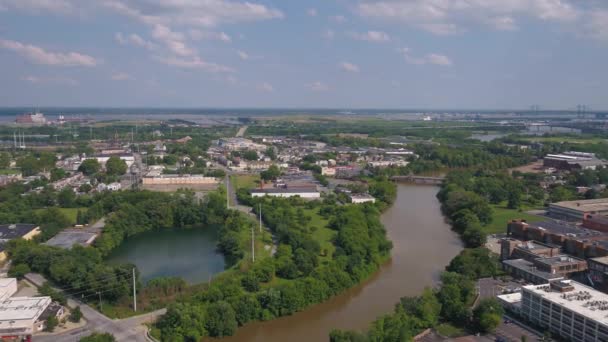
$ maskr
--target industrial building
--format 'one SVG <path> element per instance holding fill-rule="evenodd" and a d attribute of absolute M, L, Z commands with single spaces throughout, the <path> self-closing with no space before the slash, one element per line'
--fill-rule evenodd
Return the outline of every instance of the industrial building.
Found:
<path fill-rule="evenodd" d="M 527 282 L 534 284 L 541 284 L 549 282 L 563 279 L 564 277 L 560 275 L 550 273 L 539 269 L 533 264 L 535 263 L 522 259 L 515 259 L 511 260 L 503 260 L 503 269 L 514 277 L 525 280 Z"/>
<path fill-rule="evenodd" d="M 582 225 L 583 227 L 594 230 L 608 233 L 608 216 L 596 214 L 585 214 Z"/>
<path fill-rule="evenodd" d="M 543 160 L 543 166 L 549 168 L 554 168 L 560 170 L 595 170 L 605 166 L 607 163 L 599 159 L 592 153 L 578 152 L 574 152 L 566 152 L 559 154 L 547 154 Z"/>
<path fill-rule="evenodd" d="M 6 251 L 4 249 L 4 244 L 9 241 L 14 239 L 21 238 L 29 240 L 41 233 L 40 227 L 36 225 L 32 224 L 4 224 L 0 226 L 0 263 L 7 259 Z"/>
<path fill-rule="evenodd" d="M 144 185 L 188 185 L 195 184 L 199 185 L 203 184 L 208 185 L 214 185 L 219 183 L 221 181 L 217 178 L 213 177 L 207 177 L 203 175 L 189 175 L 167 174 L 152 174 L 150 173 L 141 179 Z"/>
<path fill-rule="evenodd" d="M 56 235 L 44 243 L 44 244 L 61 248 L 66 249 L 71 249 L 75 245 L 86 246 L 90 246 L 95 240 L 98 236 L 98 234 L 93 232 L 87 231 L 80 229 L 65 229 Z"/>
<path fill-rule="evenodd" d="M 375 203 L 376 199 L 372 196 L 368 194 L 351 194 L 350 197 L 351 203 L 355 204 L 370 203 Z"/>
<path fill-rule="evenodd" d="M 553 203 L 549 205 L 549 214 L 554 217 L 577 220 L 582 221 L 586 215 L 592 214 L 599 215 L 608 215 L 608 198 L 602 198 L 600 199 L 582 200 Z"/>
<path fill-rule="evenodd" d="M 287 187 L 285 188 L 277 188 L 259 189 L 255 189 L 251 190 L 252 197 L 262 197 L 266 196 L 275 197 L 293 197 L 298 196 L 302 198 L 313 199 L 320 198 L 320 193 L 316 187 L 300 188 L 302 187 L 294 188 Z"/>
<path fill-rule="evenodd" d="M 522 287 L 520 315 L 529 322 L 548 330 L 557 336 L 569 341 L 608 341 L 608 295 L 574 281 L 562 280 L 541 285 L 532 285 Z"/>
<path fill-rule="evenodd" d="M 0 302 L 0 335 L 5 336 L 17 336 L 30 335 L 45 328 L 45 320 L 41 319 L 41 316 L 51 303 L 51 298 L 47 296 L 41 297 L 11 297 Z"/>

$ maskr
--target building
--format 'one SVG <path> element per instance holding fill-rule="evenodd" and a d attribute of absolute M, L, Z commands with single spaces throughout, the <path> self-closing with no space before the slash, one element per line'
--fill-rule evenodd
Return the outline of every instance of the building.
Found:
<path fill-rule="evenodd" d="M 51 303 L 51 298 L 47 296 L 41 297 L 14 297 L 3 300 L 0 304 L 0 334 L 3 338 L 11 336 L 17 336 L 30 335 L 45 328 L 45 323 L 41 316 Z"/>
<path fill-rule="evenodd" d="M 410 163 L 404 160 L 382 160 L 380 161 L 372 161 L 368 162 L 368 166 L 372 167 L 373 168 L 381 168 L 394 167 L 392 166 L 399 167 L 404 167 L 406 166 Z"/>
<path fill-rule="evenodd" d="M 96 189 L 98 192 L 109 191 L 117 191 L 121 189 L 122 187 L 121 183 L 117 182 L 113 182 L 113 183 L 106 184 L 104 183 L 100 183 L 98 184 Z"/>
<path fill-rule="evenodd" d="M 32 224 L 4 224 L 0 226 L 0 262 L 3 262 L 7 257 L 6 252 L 4 248 L 4 244 L 9 241 L 14 239 L 21 238 L 29 240 L 41 233 L 40 227 L 36 225 Z"/>
<path fill-rule="evenodd" d="M 574 152 L 570 152 L 565 152 L 561 154 L 547 154 L 543 160 L 543 166 L 553 168 L 560 170 L 595 170 L 603 167 L 607 164 L 596 157 L 594 153 Z"/>
<path fill-rule="evenodd" d="M 586 228 L 598 231 L 604 232 L 608 232 L 608 216 L 602 215 L 590 214 L 586 213 L 584 217 L 582 226 Z"/>
<path fill-rule="evenodd" d="M 186 175 L 170 174 L 160 174 L 160 172 L 152 172 L 142 178 L 142 184 L 147 185 L 214 185 L 219 184 L 220 180 L 219 178 L 211 177 L 207 177 L 203 175 L 192 175 L 184 174 Z"/>
<path fill-rule="evenodd" d="M 17 282 L 16 278 L 0 278 L 0 302 L 5 300 L 9 298 L 16 293 L 18 289 Z"/>
<path fill-rule="evenodd" d="M 586 341 L 608 341 L 608 295 L 580 283 L 568 280 L 563 280 L 540 285 L 523 286 L 520 309 L 520 316 L 534 325 L 550 331 L 555 335 L 569 341 L 581 342 Z"/>
<path fill-rule="evenodd" d="M 258 144 L 249 139 L 241 138 L 223 138 L 218 140 L 218 146 L 228 151 L 232 151 L 249 150 L 249 149 L 253 150 L 264 151 L 267 147 L 266 145 Z"/>
<path fill-rule="evenodd" d="M 53 246 L 65 249 L 71 249 L 75 245 L 86 246 L 90 246 L 95 240 L 98 236 L 98 234 L 93 232 L 87 231 L 80 229 L 64 229 L 56 235 L 44 243 L 45 245 Z"/>
<path fill-rule="evenodd" d="M 608 292 L 608 256 L 603 256 L 605 257 L 591 258 L 587 260 L 588 264 L 589 276 L 591 282 L 593 286 L 605 292 Z"/>
<path fill-rule="evenodd" d="M 603 198 L 599 199 L 582 200 L 553 203 L 549 205 L 549 214 L 552 216 L 566 219 L 570 219 L 582 221 L 587 214 L 608 215 L 608 198 Z"/>
<path fill-rule="evenodd" d="M 79 172 L 76 173 L 70 176 L 56 181 L 52 183 L 51 184 L 55 190 L 60 190 L 68 186 L 71 186 L 80 182 L 85 178 L 83 173 Z"/>
<path fill-rule="evenodd" d="M 350 195 L 351 203 L 355 204 L 370 203 L 375 203 L 376 199 L 372 196 L 368 194 L 352 194 Z"/>
<path fill-rule="evenodd" d="M 20 181 L 23 179 L 22 174 L 23 173 L 13 173 L 15 174 L 10 174 L 0 175 L 0 186 L 3 186 L 11 183 Z"/>
<path fill-rule="evenodd" d="M 325 176 L 329 176 L 332 177 L 336 175 L 336 168 L 334 167 L 322 167 L 321 170 L 321 174 Z"/>
<path fill-rule="evenodd" d="M 523 241 L 511 238 L 505 238 L 501 240 L 501 260 L 514 259 L 524 259 L 531 262 L 537 258 L 546 257 L 553 257 L 560 254 L 560 246 L 546 244 L 535 241 Z"/>
<path fill-rule="evenodd" d="M 20 115 L 17 116 L 15 122 L 19 124 L 36 125 L 43 125 L 47 122 L 45 117 L 43 113 L 38 112 L 35 112 L 31 113 L 27 113 Z"/>
<path fill-rule="evenodd" d="M 535 263 L 522 259 L 513 259 L 509 260 L 503 260 L 503 269 L 514 277 L 522 279 L 530 283 L 537 284 L 541 284 L 549 282 L 563 279 L 563 276 L 555 274 L 550 273 L 539 269 L 533 264 Z"/>
<path fill-rule="evenodd" d="M 301 187 L 295 188 L 285 187 L 287 188 L 277 188 L 259 189 L 255 189 L 251 190 L 252 197 L 262 197 L 266 196 L 275 197 L 293 197 L 298 196 L 302 198 L 313 199 L 320 198 L 320 193 L 316 187 L 311 187 L 305 188 Z"/>
<path fill-rule="evenodd" d="M 110 157 L 118 157 L 126 163 L 127 167 L 131 167 L 135 162 L 135 157 L 131 154 L 126 154 L 122 153 L 124 154 L 101 154 L 90 157 L 96 159 L 104 168 L 106 164 Z M 90 158 L 86 158 L 84 159 L 88 159 Z"/>

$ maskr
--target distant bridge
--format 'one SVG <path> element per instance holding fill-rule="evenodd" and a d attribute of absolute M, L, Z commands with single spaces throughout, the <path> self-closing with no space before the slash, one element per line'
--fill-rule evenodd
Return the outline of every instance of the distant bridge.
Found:
<path fill-rule="evenodd" d="M 441 185 L 443 182 L 445 178 L 443 177 L 435 177 L 421 176 L 409 175 L 407 176 L 395 176 L 391 177 L 391 180 L 396 181 L 402 182 L 406 182 L 418 184 L 437 185 Z"/>

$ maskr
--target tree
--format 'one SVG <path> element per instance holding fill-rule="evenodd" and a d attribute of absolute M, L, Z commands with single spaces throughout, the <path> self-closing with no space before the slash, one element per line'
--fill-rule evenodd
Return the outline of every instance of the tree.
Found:
<path fill-rule="evenodd" d="M 508 195 L 508 202 L 507 207 L 510 209 L 518 209 L 521 205 L 521 195 L 519 191 L 511 190 Z"/>
<path fill-rule="evenodd" d="M 277 156 L 275 148 L 271 146 L 269 146 L 266 150 L 264 154 L 272 160 L 276 160 Z"/>
<path fill-rule="evenodd" d="M 87 159 L 79 166 L 78 170 L 88 176 L 92 175 L 98 172 L 101 168 L 101 166 L 97 160 L 98 159 Z"/>
<path fill-rule="evenodd" d="M 5 169 L 9 167 L 10 166 L 11 158 L 12 157 L 10 153 L 6 152 L 1 152 L 0 155 L 0 168 Z"/>
<path fill-rule="evenodd" d="M 224 301 L 217 301 L 217 302 L 210 304 L 207 310 L 207 314 L 206 329 L 212 337 L 232 336 L 236 330 L 238 325 L 237 323 L 235 311 L 229 303 Z"/>
<path fill-rule="evenodd" d="M 80 309 L 80 306 L 76 306 L 75 308 L 71 310 L 71 312 L 69 316 L 69 321 L 74 323 L 78 323 L 81 319 L 82 317 L 82 313 Z"/>
<path fill-rule="evenodd" d="M 76 200 L 76 196 L 74 192 L 71 187 L 67 187 L 65 188 L 59 192 L 57 199 L 60 206 L 64 208 L 69 208 L 74 207 Z"/>
<path fill-rule="evenodd" d="M 482 229 L 480 225 L 474 225 L 467 228 L 462 235 L 463 242 L 464 242 L 467 248 L 475 248 L 483 246 L 486 242 L 487 237 L 485 232 Z"/>
<path fill-rule="evenodd" d="M 247 150 L 242 153 L 242 157 L 246 160 L 250 161 L 254 161 L 258 160 L 258 154 L 256 151 L 252 150 Z"/>
<path fill-rule="evenodd" d="M 48 317 L 45 324 L 45 328 L 44 330 L 48 332 L 53 332 L 55 328 L 58 324 L 59 323 L 57 317 L 53 315 L 52 315 Z"/>
<path fill-rule="evenodd" d="M 112 334 L 108 333 L 98 333 L 96 332 L 88 336 L 84 337 L 79 340 L 81 342 L 115 342 L 116 340 Z"/>
<path fill-rule="evenodd" d="M 55 168 L 50 171 L 51 176 L 51 181 L 54 182 L 61 179 L 65 178 L 66 174 L 65 170 L 61 168 Z"/>
<path fill-rule="evenodd" d="M 261 179 L 265 181 L 269 181 L 276 180 L 281 174 L 280 170 L 277 165 L 271 165 L 268 170 L 264 171 L 263 170 L 260 174 Z"/>
<path fill-rule="evenodd" d="M 20 279 L 22 279 L 25 275 L 26 274 L 31 272 L 30 267 L 26 264 L 22 263 L 20 264 L 14 265 L 9 271 L 8 273 L 10 277 L 14 277 Z"/>
<path fill-rule="evenodd" d="M 488 298 L 480 301 L 478 305 L 473 312 L 473 321 L 477 330 L 483 333 L 491 333 L 500 325 L 502 317 L 504 313 L 502 306 L 497 299 L 493 298 Z"/>
<path fill-rule="evenodd" d="M 106 164 L 106 171 L 108 175 L 111 175 L 120 176 L 125 174 L 127 170 L 127 165 L 125 161 L 116 156 L 111 156 L 108 160 Z"/>
<path fill-rule="evenodd" d="M 92 190 L 92 186 L 88 183 L 83 183 L 79 188 L 79 192 L 86 193 L 90 192 Z"/>

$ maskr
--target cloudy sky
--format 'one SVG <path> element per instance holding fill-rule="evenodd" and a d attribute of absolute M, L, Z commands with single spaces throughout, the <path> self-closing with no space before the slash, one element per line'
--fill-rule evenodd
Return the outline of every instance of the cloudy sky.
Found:
<path fill-rule="evenodd" d="M 592 0 L 196 0 L 0 0 L 0 106 L 81 106 L 224 107 L 447 108 L 527 108 L 535 103 L 544 108 L 575 108 L 577 104 L 585 104 L 594 109 L 608 109 L 607 87 L 608 73 L 608 1 Z"/>

